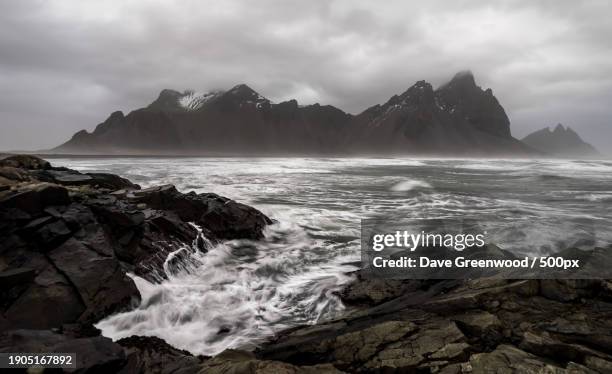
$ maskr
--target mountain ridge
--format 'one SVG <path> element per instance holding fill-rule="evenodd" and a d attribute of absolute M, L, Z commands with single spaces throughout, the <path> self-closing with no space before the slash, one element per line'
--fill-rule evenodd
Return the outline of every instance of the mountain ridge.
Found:
<path fill-rule="evenodd" d="M 531 133 L 524 137 L 521 141 L 537 150 L 553 156 L 564 157 L 594 157 L 601 156 L 601 153 L 590 144 L 585 142 L 569 125 L 565 127 L 559 122 L 552 131 L 549 126 Z"/>
<path fill-rule="evenodd" d="M 213 91 L 204 93 L 188 90 L 181 92 L 165 88 L 152 103 L 145 107 L 130 112 L 126 115 L 119 111 L 114 112 L 91 132 L 79 131 L 69 141 L 49 151 L 58 153 L 113 154 L 217 154 L 221 155 L 254 154 L 413 154 L 433 153 L 440 154 L 486 154 L 529 155 L 535 152 L 511 136 L 509 119 L 490 89 L 484 90 L 478 86 L 472 73 L 466 70 L 456 74 L 450 81 L 434 90 L 431 84 L 421 79 L 399 95 L 394 95 L 384 103 L 374 105 L 354 115 L 333 106 L 316 104 L 300 106 L 295 99 L 274 103 L 245 84 L 239 84 L 226 91 Z"/>

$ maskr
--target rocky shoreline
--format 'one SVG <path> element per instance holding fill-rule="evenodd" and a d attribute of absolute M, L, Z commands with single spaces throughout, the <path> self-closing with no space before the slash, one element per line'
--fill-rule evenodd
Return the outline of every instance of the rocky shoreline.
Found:
<path fill-rule="evenodd" d="M 154 338 L 129 338 L 118 344 L 101 336 L 92 324 L 109 315 L 138 305 L 140 295 L 128 272 L 153 280 L 163 276 L 161 269 L 169 253 L 193 243 L 201 250 L 206 251 L 206 245 L 194 223 L 200 228 L 206 239 L 215 242 L 236 239 L 258 239 L 262 237 L 264 227 L 272 221 L 256 209 L 214 194 L 180 193 L 171 185 L 143 189 L 127 180 L 112 174 L 90 173 L 85 174 L 65 168 L 51 166 L 48 162 L 33 156 L 17 155 L 0 160 L 0 277 L 2 314 L 0 318 L 0 352 L 76 352 L 80 372 L 115 372 L 124 367 L 126 373 L 151 371 L 132 366 L 133 352 L 142 350 L 143 359 L 153 348 L 155 359 L 189 356 Z M 166 363 L 158 363 L 160 368 L 166 368 Z"/>
<path fill-rule="evenodd" d="M 340 295 L 350 311 L 340 319 L 286 330 L 253 352 L 229 350 L 214 357 L 195 356 L 174 348 L 155 337 L 130 337 L 114 342 L 100 335 L 93 323 L 108 315 L 137 305 L 140 295 L 127 271 L 154 280 L 164 275 L 159 270 L 170 252 L 192 243 L 205 252 L 207 245 L 191 222 L 201 228 L 207 239 L 217 242 L 234 239 L 259 239 L 270 219 L 255 209 L 214 194 L 181 193 L 170 185 L 144 189 L 113 174 L 85 174 L 65 168 L 53 167 L 46 161 L 32 156 L 13 156 L 0 161 L 0 275 L 2 314 L 0 318 L 0 352 L 77 352 L 78 373 L 353 373 L 612 373 L 612 282 L 596 280 L 497 280 L 437 281 L 369 279 L 358 271 L 353 282 Z"/>

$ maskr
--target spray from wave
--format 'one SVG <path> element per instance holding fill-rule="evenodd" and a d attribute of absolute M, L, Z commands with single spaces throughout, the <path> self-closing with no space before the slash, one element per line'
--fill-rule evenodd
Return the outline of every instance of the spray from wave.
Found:
<path fill-rule="evenodd" d="M 396 192 L 402 192 L 409 191 L 417 189 L 422 189 L 431 188 L 432 186 L 428 183 L 424 181 L 418 180 L 406 180 L 399 182 L 392 186 L 389 190 Z"/>
<path fill-rule="evenodd" d="M 207 252 L 200 251 L 196 245 L 185 246 L 171 253 L 163 265 L 164 279 L 157 284 L 131 274 L 142 296 L 141 304 L 133 310 L 111 316 L 101 321 L 96 325 L 104 335 L 114 340 L 133 335 L 160 337 L 173 346 L 189 351 L 194 354 L 215 355 L 228 348 L 251 349 L 278 330 L 298 324 L 307 324 L 334 317 L 344 308 L 336 293 L 350 278 L 346 273 L 355 269 L 347 263 L 353 259 L 347 252 L 344 256 L 341 251 L 328 251 L 328 256 L 322 256 L 316 245 L 298 226 L 276 224 L 268 229 L 266 240 L 261 242 L 245 241 L 234 241 L 213 245 L 200 234 L 199 240 L 204 240 L 208 248 Z"/>

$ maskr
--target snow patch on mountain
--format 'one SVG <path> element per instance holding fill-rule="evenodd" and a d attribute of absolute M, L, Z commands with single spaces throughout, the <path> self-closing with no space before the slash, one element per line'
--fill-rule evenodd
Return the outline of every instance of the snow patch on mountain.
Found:
<path fill-rule="evenodd" d="M 182 96 L 178 98 L 178 104 L 184 109 L 189 111 L 196 110 L 202 107 L 205 103 L 218 96 L 222 92 L 212 92 L 204 93 L 192 91 L 186 91 Z"/>

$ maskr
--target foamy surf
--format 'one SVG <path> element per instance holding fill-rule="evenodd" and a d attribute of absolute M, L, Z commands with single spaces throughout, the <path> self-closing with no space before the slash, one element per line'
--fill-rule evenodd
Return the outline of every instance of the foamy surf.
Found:
<path fill-rule="evenodd" d="M 267 230 L 271 242 L 234 241 L 210 247 L 207 252 L 200 252 L 196 246 L 187 246 L 170 254 L 162 267 L 166 278 L 157 284 L 131 274 L 142 297 L 140 305 L 133 310 L 113 315 L 96 324 L 102 334 L 115 340 L 134 335 L 159 337 L 175 347 L 186 350 L 194 354 L 215 355 L 229 348 L 252 349 L 263 340 L 280 330 L 299 323 L 315 323 L 319 320 L 336 316 L 344 307 L 335 293 L 351 278 L 345 274 L 356 269 L 346 264 L 356 258 L 330 252 L 330 258 L 323 261 L 320 254 L 307 253 L 317 243 L 308 241 L 306 236 L 297 232 L 286 232 L 296 230 L 296 226 L 278 225 Z"/>
<path fill-rule="evenodd" d="M 416 180 L 407 180 L 396 183 L 389 190 L 396 192 L 402 192 L 409 191 L 417 189 L 422 189 L 433 188 L 430 184 L 424 181 Z"/>

